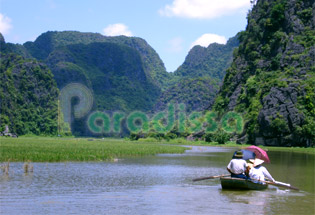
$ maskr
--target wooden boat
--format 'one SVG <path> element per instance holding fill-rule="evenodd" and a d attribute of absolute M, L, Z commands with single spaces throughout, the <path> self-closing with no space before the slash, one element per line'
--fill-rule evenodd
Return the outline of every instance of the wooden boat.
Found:
<path fill-rule="evenodd" d="M 247 190 L 262 190 L 268 188 L 268 184 L 255 183 L 252 181 L 239 178 L 225 177 L 220 177 L 220 178 L 222 189 L 228 189 Z"/>

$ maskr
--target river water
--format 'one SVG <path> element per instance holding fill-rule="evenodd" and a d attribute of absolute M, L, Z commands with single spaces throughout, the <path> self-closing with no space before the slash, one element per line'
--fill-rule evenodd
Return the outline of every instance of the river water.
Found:
<path fill-rule="evenodd" d="M 289 183 L 301 189 L 301 191 L 286 190 L 271 186 L 265 191 L 230 191 L 222 190 L 219 180 L 215 179 L 196 182 L 192 182 L 192 178 L 215 175 L 226 174 L 226 166 L 231 158 L 232 153 L 237 149 L 216 147 L 200 147 L 196 146 L 180 155 L 171 155 L 167 154 L 137 158 L 122 159 L 115 162 L 88 162 L 50 163 L 34 163 L 34 172 L 25 175 L 23 171 L 23 163 L 11 163 L 9 176 L 0 172 L 0 214 L 126 214 L 130 215 L 147 214 L 294 214 L 315 214 L 315 192 L 314 188 L 315 174 L 314 169 L 315 159 L 313 155 L 285 152 L 268 152 L 272 164 L 265 165 L 274 178 L 278 181 Z"/>

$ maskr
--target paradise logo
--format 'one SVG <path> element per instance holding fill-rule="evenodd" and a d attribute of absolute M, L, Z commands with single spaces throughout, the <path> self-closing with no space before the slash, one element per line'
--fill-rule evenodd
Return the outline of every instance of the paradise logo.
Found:
<path fill-rule="evenodd" d="M 93 104 L 93 95 L 90 89 L 83 85 L 78 83 L 70 83 L 60 91 L 59 101 L 63 122 L 67 123 L 71 126 L 71 111 L 73 110 L 74 118 L 78 119 L 88 115 L 87 120 L 87 126 L 90 131 L 95 134 L 114 133 L 121 133 L 122 122 L 125 122 L 127 128 L 130 132 L 137 133 L 139 132 L 146 133 L 152 130 L 159 133 L 166 133 L 172 130 L 176 124 L 179 133 L 184 132 L 194 133 L 202 131 L 206 133 L 214 133 L 220 126 L 226 133 L 241 133 L 243 130 L 244 124 L 242 116 L 235 112 L 229 112 L 223 115 L 222 119 L 218 121 L 218 114 L 212 111 L 202 112 L 193 112 L 188 115 L 185 112 L 185 105 L 181 104 L 175 105 L 171 103 L 168 106 L 167 110 L 159 112 L 151 116 L 141 111 L 135 111 L 127 115 L 125 113 L 118 111 L 112 113 L 111 116 L 107 113 L 103 111 L 97 111 L 91 112 Z M 71 107 L 71 102 L 73 98 L 78 98 L 78 103 Z"/>

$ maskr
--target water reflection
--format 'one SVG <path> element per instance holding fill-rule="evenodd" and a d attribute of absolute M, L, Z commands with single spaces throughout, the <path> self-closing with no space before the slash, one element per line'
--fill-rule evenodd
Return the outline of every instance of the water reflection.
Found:
<path fill-rule="evenodd" d="M 218 179 L 197 182 L 193 183 L 191 179 L 205 176 L 226 174 L 225 168 L 235 149 L 231 149 L 215 147 L 194 147 L 183 155 L 162 155 L 139 158 L 123 159 L 113 163 L 102 162 L 98 163 L 34 163 L 34 172 L 25 174 L 22 167 L 24 163 L 11 163 L 9 175 L 0 174 L 0 214 L 7 214 L 131 214 L 216 214 L 220 213 L 229 214 L 312 214 L 314 210 L 314 156 L 310 156 L 272 152 L 268 153 L 272 163 L 266 166 L 276 180 L 291 183 L 304 191 L 299 192 L 272 187 L 263 191 L 228 191 L 222 190 Z"/>

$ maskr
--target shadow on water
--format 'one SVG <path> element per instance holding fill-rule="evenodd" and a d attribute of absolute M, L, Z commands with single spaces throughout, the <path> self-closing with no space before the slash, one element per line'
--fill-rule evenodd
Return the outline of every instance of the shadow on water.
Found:
<path fill-rule="evenodd" d="M 25 174 L 23 170 L 23 163 L 11 163 L 9 175 L 0 174 L 0 214 L 133 214 L 241 214 L 314 214 L 314 155 L 308 155 L 284 152 L 268 152 L 272 163 L 265 165 L 276 180 L 289 183 L 300 188 L 300 192 L 289 190 L 280 189 L 271 186 L 265 191 L 240 191 L 222 190 L 219 179 L 192 182 L 193 178 L 215 175 L 227 174 L 226 167 L 235 149 L 216 147 L 193 147 L 184 154 L 178 155 L 164 154 L 139 158 L 120 159 L 116 162 L 102 162 L 34 163 L 34 173 Z"/>

